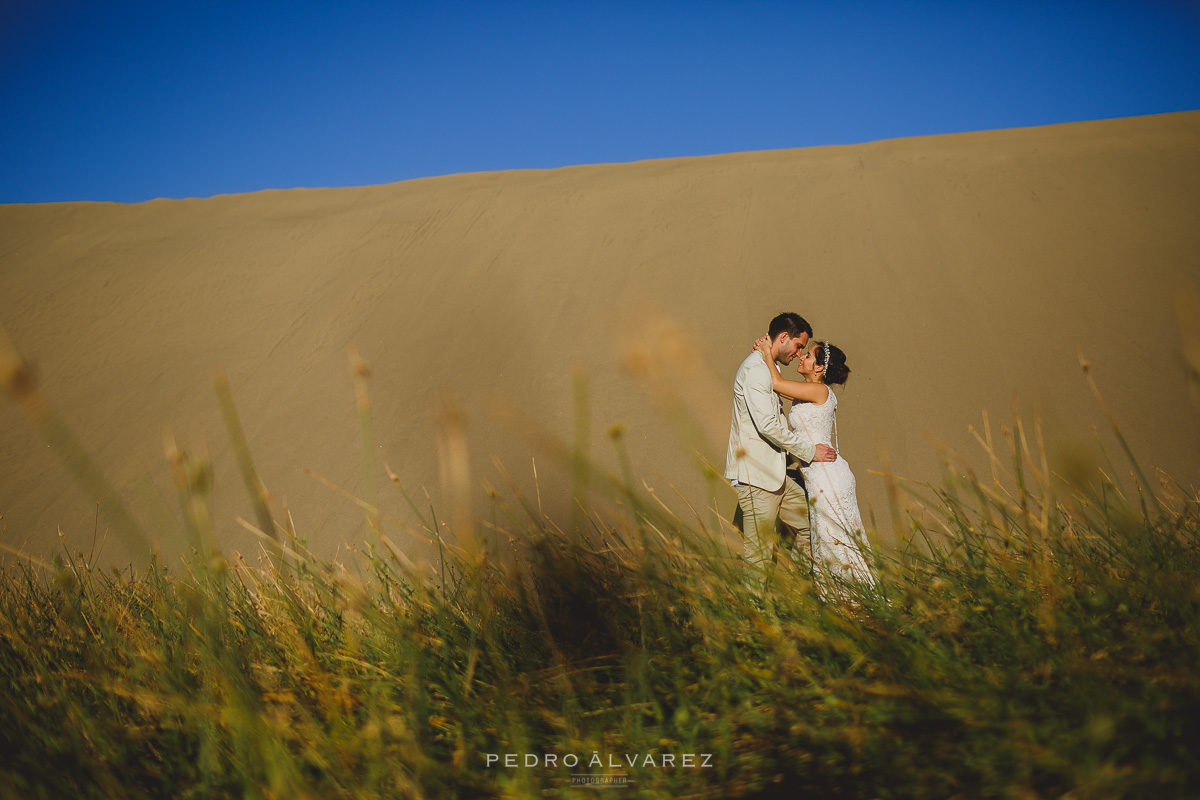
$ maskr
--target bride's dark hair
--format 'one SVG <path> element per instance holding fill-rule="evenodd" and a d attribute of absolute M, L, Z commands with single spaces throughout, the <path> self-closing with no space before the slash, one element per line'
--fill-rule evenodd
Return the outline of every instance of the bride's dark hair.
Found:
<path fill-rule="evenodd" d="M 829 356 L 828 365 L 822 377 L 825 384 L 843 385 L 850 374 L 850 370 L 846 362 L 846 355 L 840 348 L 827 342 L 818 342 L 814 345 L 813 352 L 817 365 L 825 365 L 825 347 L 829 347 Z"/>

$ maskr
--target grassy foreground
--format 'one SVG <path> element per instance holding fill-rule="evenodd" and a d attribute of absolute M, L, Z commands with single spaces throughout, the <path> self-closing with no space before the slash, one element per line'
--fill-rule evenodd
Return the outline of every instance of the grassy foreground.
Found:
<path fill-rule="evenodd" d="M 765 594 L 752 590 L 722 531 L 677 518 L 627 479 L 613 479 L 616 514 L 580 514 L 564 532 L 518 495 L 509 503 L 495 492 L 487 520 L 453 509 L 451 526 L 423 518 L 427 536 L 453 531 L 435 578 L 418 573 L 381 531 L 375 506 L 366 503 L 374 539 L 349 567 L 315 558 L 260 494 L 257 506 L 270 557 L 255 567 L 211 549 L 206 464 L 169 447 L 195 555 L 185 565 L 105 572 L 81 553 L 61 553 L 49 564 L 9 557 L 0 572 L 0 795 L 18 797 L 482 797 L 547 797 L 600 792 L 657 797 L 1180 797 L 1200 794 L 1200 506 L 1195 495 L 1137 480 L 1128 494 L 1104 470 L 1076 468 L 1055 477 L 1017 425 L 989 479 L 968 478 L 931 489 L 901 528 L 905 545 L 893 554 L 872 553 L 879 583 L 873 590 L 812 576 L 803 554 L 782 554 Z M 46 436 L 65 436 L 29 387 L 21 400 Z M 225 404 L 248 486 L 260 490 L 230 402 Z M 96 471 L 86 464 L 76 470 L 86 485 Z M 596 469 L 575 459 L 581 481 Z"/>
<path fill-rule="evenodd" d="M 874 593 L 847 586 L 816 590 L 805 569 L 782 560 L 763 603 L 743 586 L 736 561 L 705 542 L 709 534 L 634 502 L 626 522 L 569 537 L 532 514 L 496 526 L 514 537 L 524 557 L 505 567 L 483 547 L 451 550 L 444 586 L 414 579 L 385 544 L 363 555 L 365 578 L 292 550 L 266 571 L 214 556 L 181 575 L 156 566 L 140 573 L 103 573 L 67 553 L 48 570 L 9 561 L 0 579 L 0 784 L 6 794 L 41 797 L 530 797 L 607 790 L 652 797 L 1045 797 L 1184 796 L 1200 789 L 1197 610 L 1200 606 L 1200 534 L 1195 499 L 1133 509 L 1110 482 L 1054 500 L 1025 491 L 1012 498 L 976 482 L 960 497 L 941 491 L 935 545 L 876 560 L 880 582 Z M 571 774 L 624 774 L 624 789 L 578 788 Z"/>

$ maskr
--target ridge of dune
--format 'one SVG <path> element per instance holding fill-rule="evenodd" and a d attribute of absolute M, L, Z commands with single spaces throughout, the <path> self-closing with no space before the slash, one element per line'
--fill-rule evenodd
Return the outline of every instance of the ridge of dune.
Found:
<path fill-rule="evenodd" d="M 856 143 L 816 145 L 800 148 L 778 148 L 748 151 L 736 151 L 695 156 L 656 157 L 622 162 L 601 162 L 550 167 L 517 167 L 493 170 L 433 175 L 362 186 L 298 186 L 286 188 L 274 187 L 250 191 L 221 193 L 207 196 L 159 197 L 133 202 L 99 200 L 63 201 L 0 204 L 0 207 L 75 205 L 95 205 L 123 206 L 222 199 L 285 193 L 347 191 L 459 179 L 480 176 L 513 176 L 643 165 L 661 162 L 674 162 L 743 156 L 764 156 L 774 154 L 794 154 L 800 152 L 835 151 L 841 148 L 857 148 L 937 140 L 947 146 L 950 138 L 983 137 L 995 135 L 1010 136 L 1021 133 L 1053 130 L 1058 139 L 1068 138 L 1072 126 L 1078 126 L 1080 135 L 1086 139 L 1095 135 L 1087 127 L 1102 124 L 1112 126 L 1111 134 L 1116 133 L 1118 123 L 1131 123 L 1137 125 L 1137 121 L 1197 113 L 1193 110 L 1061 123 L 994 129 L 986 129 L 934 135 L 893 137 Z"/>
<path fill-rule="evenodd" d="M 611 463 L 607 426 L 622 422 L 635 466 L 666 494 L 668 481 L 703 502 L 704 482 L 645 388 L 625 369 L 622 340 L 641 330 L 658 342 L 649 356 L 682 390 L 711 461 L 723 460 L 733 371 L 775 312 L 795 309 L 848 354 L 853 376 L 839 395 L 839 446 L 857 474 L 864 518 L 886 524 L 877 442 L 884 440 L 896 473 L 936 481 L 939 464 L 926 430 L 956 451 L 979 452 L 967 425 L 1011 420 L 1014 399 L 1027 414 L 1038 408 L 1050 435 L 1087 436 L 1108 426 L 1079 372 L 1083 352 L 1136 455 L 1190 486 L 1200 482 L 1200 428 L 1187 394 L 1172 299 L 1179 288 L 1200 285 L 1200 111 L 1152 116 L 802 149 L 437 177 L 371 187 L 284 190 L 135 204 L 81 203 L 0 206 L 0 320 L 18 348 L 38 366 L 47 393 L 88 450 L 155 528 L 168 531 L 175 501 L 163 462 L 163 429 L 171 428 L 182 443 L 205 441 L 215 464 L 215 516 L 222 545 L 250 554 L 258 545 L 231 520 L 252 517 L 210 387 L 210 367 L 227 371 L 260 475 L 318 552 L 328 554 L 364 535 L 360 511 L 304 474 L 306 467 L 359 495 L 365 491 L 354 395 L 345 352 L 353 345 L 373 367 L 370 389 L 377 453 L 419 497 L 422 484 L 440 501 L 434 420 L 443 396 L 456 396 L 467 421 L 475 480 L 502 485 L 489 456 L 496 452 L 519 485 L 530 485 L 530 448 L 491 413 L 511 403 L 555 434 L 573 431 L 572 369 L 587 369 L 593 453 Z M 5 543 L 42 554 L 56 543 L 60 525 L 71 549 L 91 543 L 96 508 L 10 402 L 0 403 L 0 512 Z M 376 475 L 383 509 L 404 520 L 409 512 L 381 471 Z M 644 320 L 653 305 L 682 332 L 669 337 Z M 540 468 L 544 498 L 564 481 Z M 428 554 L 428 543 L 404 540 L 414 553 Z M 114 559 L 137 556 L 110 542 Z"/>

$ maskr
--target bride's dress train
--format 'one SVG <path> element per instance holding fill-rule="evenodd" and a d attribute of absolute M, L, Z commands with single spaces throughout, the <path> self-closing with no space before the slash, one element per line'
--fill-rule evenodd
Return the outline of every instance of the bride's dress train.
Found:
<path fill-rule="evenodd" d="M 818 570 L 873 586 L 874 578 L 859 548 L 858 540 L 867 543 L 856 496 L 856 480 L 847 462 L 839 455 L 834 462 L 815 462 L 800 465 L 810 503 L 810 526 L 814 562 Z M 788 419 L 793 429 L 814 443 L 833 444 L 836 421 L 837 396 L 830 389 L 827 401 L 820 405 L 802 402 L 793 403 Z"/>

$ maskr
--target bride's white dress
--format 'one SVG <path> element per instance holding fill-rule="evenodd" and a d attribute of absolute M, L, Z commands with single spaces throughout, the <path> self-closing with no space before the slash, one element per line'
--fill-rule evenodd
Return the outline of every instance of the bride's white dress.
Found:
<path fill-rule="evenodd" d="M 801 468 L 810 502 L 810 523 L 813 558 L 819 568 L 842 577 L 874 585 L 873 577 L 856 541 L 866 542 L 856 495 L 856 480 L 848 464 L 839 454 L 835 461 L 802 464 Z M 813 443 L 833 445 L 835 436 L 837 397 L 830 389 L 827 401 L 820 405 L 797 401 L 793 403 L 788 419 L 793 430 Z"/>

